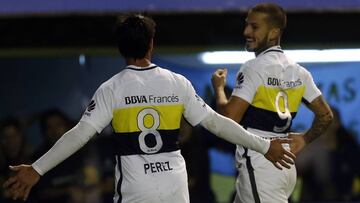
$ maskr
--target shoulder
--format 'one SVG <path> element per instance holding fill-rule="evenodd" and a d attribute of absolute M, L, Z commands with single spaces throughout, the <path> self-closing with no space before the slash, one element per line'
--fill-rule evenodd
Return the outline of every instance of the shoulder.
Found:
<path fill-rule="evenodd" d="M 121 83 L 123 75 L 123 71 L 122 71 L 119 73 L 115 74 L 115 75 L 104 82 L 98 87 L 97 92 L 107 93 L 108 94 L 112 94 L 112 92 L 114 92 L 116 88 L 122 87 Z"/>
<path fill-rule="evenodd" d="M 263 63 L 256 58 L 251 60 L 250 60 L 243 64 L 241 67 L 239 72 L 248 75 L 255 75 L 262 72 L 262 70 L 264 66 L 260 65 Z"/>
<path fill-rule="evenodd" d="M 263 67 L 271 66 L 275 64 L 277 65 L 280 64 L 284 63 L 286 61 L 287 64 L 288 62 L 288 58 L 281 52 L 269 52 L 265 54 L 259 56 L 254 59 L 254 66 L 255 64 L 258 68 Z"/>
<path fill-rule="evenodd" d="M 299 73 L 302 75 L 300 76 L 307 77 L 312 77 L 310 72 L 304 67 L 298 64 L 295 65 L 297 66 Z"/>
<path fill-rule="evenodd" d="M 271 65 L 277 62 L 274 60 L 272 54 L 270 53 L 268 53 L 263 55 L 257 56 L 257 57 L 250 60 L 249 60 L 243 64 L 244 67 L 248 69 L 255 70 L 264 69 L 264 67 Z"/>
<path fill-rule="evenodd" d="M 173 80 L 175 82 L 179 84 L 186 84 L 191 82 L 186 78 L 186 77 L 181 74 L 174 72 L 168 69 L 163 68 L 159 68 L 159 70 L 163 72 L 163 74 L 167 74 L 166 75 L 169 80 Z"/>
<path fill-rule="evenodd" d="M 258 58 L 254 58 L 254 59 L 249 60 L 245 62 L 242 66 L 242 69 L 252 69 L 256 66 L 258 65 L 259 60 Z"/>

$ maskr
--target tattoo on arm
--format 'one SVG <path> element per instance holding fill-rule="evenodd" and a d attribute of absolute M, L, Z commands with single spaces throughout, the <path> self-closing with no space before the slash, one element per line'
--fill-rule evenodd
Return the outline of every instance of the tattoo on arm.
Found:
<path fill-rule="evenodd" d="M 323 115 L 317 116 L 315 116 L 314 120 L 310 129 L 305 133 L 304 137 L 305 141 L 307 144 L 310 143 L 320 136 L 328 127 L 331 124 L 333 116 L 331 110 Z"/>

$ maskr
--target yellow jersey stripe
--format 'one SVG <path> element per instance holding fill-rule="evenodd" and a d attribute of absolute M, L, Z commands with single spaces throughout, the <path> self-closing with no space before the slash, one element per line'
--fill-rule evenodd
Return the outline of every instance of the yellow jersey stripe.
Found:
<path fill-rule="evenodd" d="M 143 131 L 144 129 L 157 130 L 174 130 L 180 128 L 180 123 L 184 107 L 182 103 L 177 105 L 171 105 L 149 106 L 139 106 L 127 108 L 121 108 L 113 110 L 113 116 L 112 125 L 115 133 L 126 133 Z M 157 115 L 155 117 L 151 114 L 147 114 L 142 116 L 139 113 L 145 109 L 153 109 Z M 156 118 L 159 118 L 159 120 L 155 121 Z M 141 121 L 143 123 L 137 123 Z M 153 126 L 157 124 L 159 126 Z"/>
<path fill-rule="evenodd" d="M 276 107 L 276 98 L 281 91 L 285 93 L 286 93 L 287 97 L 288 108 L 290 112 L 297 112 L 298 109 L 305 91 L 305 86 L 301 86 L 296 88 L 287 89 L 283 89 L 271 87 L 267 87 L 262 85 L 258 87 L 256 94 L 251 105 L 258 108 L 264 109 L 270 111 L 277 112 Z M 281 97 L 278 102 L 279 107 L 280 111 L 285 112 L 285 110 L 284 97 Z"/>

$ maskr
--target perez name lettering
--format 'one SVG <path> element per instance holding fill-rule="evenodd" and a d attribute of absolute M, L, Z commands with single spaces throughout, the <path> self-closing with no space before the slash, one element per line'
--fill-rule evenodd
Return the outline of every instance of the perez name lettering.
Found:
<path fill-rule="evenodd" d="M 172 168 L 171 167 L 169 161 L 165 161 L 167 162 L 162 162 L 148 163 L 144 164 L 144 170 L 145 174 L 151 173 L 155 173 L 159 172 L 170 171 L 174 169 Z"/>

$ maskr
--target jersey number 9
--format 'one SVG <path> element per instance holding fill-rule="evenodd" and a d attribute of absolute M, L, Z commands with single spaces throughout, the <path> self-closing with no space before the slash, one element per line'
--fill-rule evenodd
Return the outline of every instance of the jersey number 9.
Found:
<path fill-rule="evenodd" d="M 283 132 L 289 127 L 291 123 L 292 117 L 289 110 L 288 105 L 288 98 L 287 94 L 283 91 L 280 91 L 277 95 L 275 101 L 276 110 L 279 117 L 283 120 L 285 120 L 286 118 L 287 121 L 285 125 L 281 127 L 277 126 L 274 126 L 273 130 L 275 131 L 273 132 L 279 132 L 277 133 Z M 284 99 L 283 100 L 284 108 L 283 106 L 284 111 L 283 113 L 280 109 L 280 98 Z"/>

